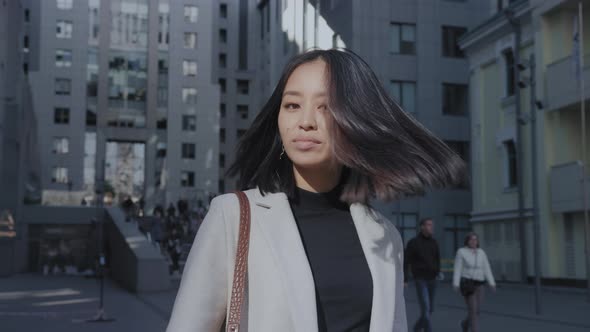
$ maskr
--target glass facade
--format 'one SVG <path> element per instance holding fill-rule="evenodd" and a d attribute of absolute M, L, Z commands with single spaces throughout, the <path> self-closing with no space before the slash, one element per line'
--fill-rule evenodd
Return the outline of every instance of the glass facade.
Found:
<path fill-rule="evenodd" d="M 161 0 L 158 7 L 159 11 L 159 25 L 158 40 L 159 50 L 167 50 L 169 45 L 170 35 L 170 6 L 167 0 Z"/>
<path fill-rule="evenodd" d="M 146 52 L 133 52 L 111 51 L 109 57 L 109 69 L 108 73 L 109 81 L 109 103 L 108 125 L 112 126 L 133 127 L 144 127 L 146 119 L 147 72 L 147 56 Z"/>
<path fill-rule="evenodd" d="M 112 0 L 111 5 L 111 18 L 109 62 L 108 75 L 109 87 L 108 94 L 109 98 L 107 120 L 108 126 L 133 127 L 145 127 L 146 123 L 147 68 L 148 18 L 148 0 Z"/>

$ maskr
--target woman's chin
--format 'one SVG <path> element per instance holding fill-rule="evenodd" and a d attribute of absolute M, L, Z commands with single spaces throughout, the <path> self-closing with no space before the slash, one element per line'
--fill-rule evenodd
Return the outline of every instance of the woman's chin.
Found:
<path fill-rule="evenodd" d="M 330 163 L 328 161 L 323 158 L 319 158 L 316 156 L 298 156 L 296 157 L 291 159 L 294 165 L 299 168 L 306 169 L 316 169 L 323 168 Z"/>

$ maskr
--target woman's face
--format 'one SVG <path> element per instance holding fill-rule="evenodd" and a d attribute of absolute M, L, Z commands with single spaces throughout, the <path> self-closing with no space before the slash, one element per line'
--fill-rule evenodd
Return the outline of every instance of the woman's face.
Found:
<path fill-rule="evenodd" d="M 328 130 L 331 116 L 328 110 L 329 98 L 326 78 L 327 68 L 324 61 L 318 60 L 298 66 L 293 72 L 285 85 L 278 120 L 279 131 L 286 154 L 296 167 L 306 168 L 330 167 L 333 162 L 331 146 L 331 138 Z"/>
<path fill-rule="evenodd" d="M 478 240 L 476 236 L 472 236 L 469 238 L 468 245 L 469 247 L 473 249 L 477 248 L 478 244 Z"/>

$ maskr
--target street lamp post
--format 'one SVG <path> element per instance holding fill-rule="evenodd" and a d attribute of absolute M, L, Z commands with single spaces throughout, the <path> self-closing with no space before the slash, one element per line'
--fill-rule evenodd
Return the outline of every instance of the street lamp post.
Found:
<path fill-rule="evenodd" d="M 531 155 L 532 177 L 532 194 L 533 216 L 533 222 L 534 232 L 533 236 L 534 254 L 534 267 L 535 275 L 534 279 L 535 291 L 535 311 L 538 316 L 542 313 L 541 298 L 541 292 L 540 243 L 540 222 L 538 196 L 537 169 L 537 138 L 536 118 L 537 106 L 542 104 L 536 100 L 535 55 L 531 54 L 528 63 L 530 73 L 530 77 L 528 81 L 530 92 L 530 114 L 531 136 Z"/>
<path fill-rule="evenodd" d="M 514 31 L 515 37 L 513 52 L 513 60 L 514 84 L 515 118 L 516 142 L 515 146 L 517 163 L 516 162 L 517 173 L 518 215 L 519 231 L 521 279 L 522 283 L 527 283 L 528 273 L 527 253 L 526 228 L 524 217 L 524 201 L 523 178 L 523 152 L 522 132 L 521 125 L 522 121 L 520 89 L 520 72 L 518 67 L 520 63 L 521 26 L 521 25 L 512 8 L 507 8 L 503 13 Z"/>

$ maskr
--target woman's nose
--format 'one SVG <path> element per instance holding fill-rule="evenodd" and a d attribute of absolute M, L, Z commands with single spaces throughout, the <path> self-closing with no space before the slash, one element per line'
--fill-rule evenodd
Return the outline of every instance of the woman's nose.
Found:
<path fill-rule="evenodd" d="M 301 114 L 300 124 L 300 128 L 307 131 L 308 130 L 312 130 L 317 129 L 316 114 L 315 110 L 310 106 L 306 106 Z"/>

